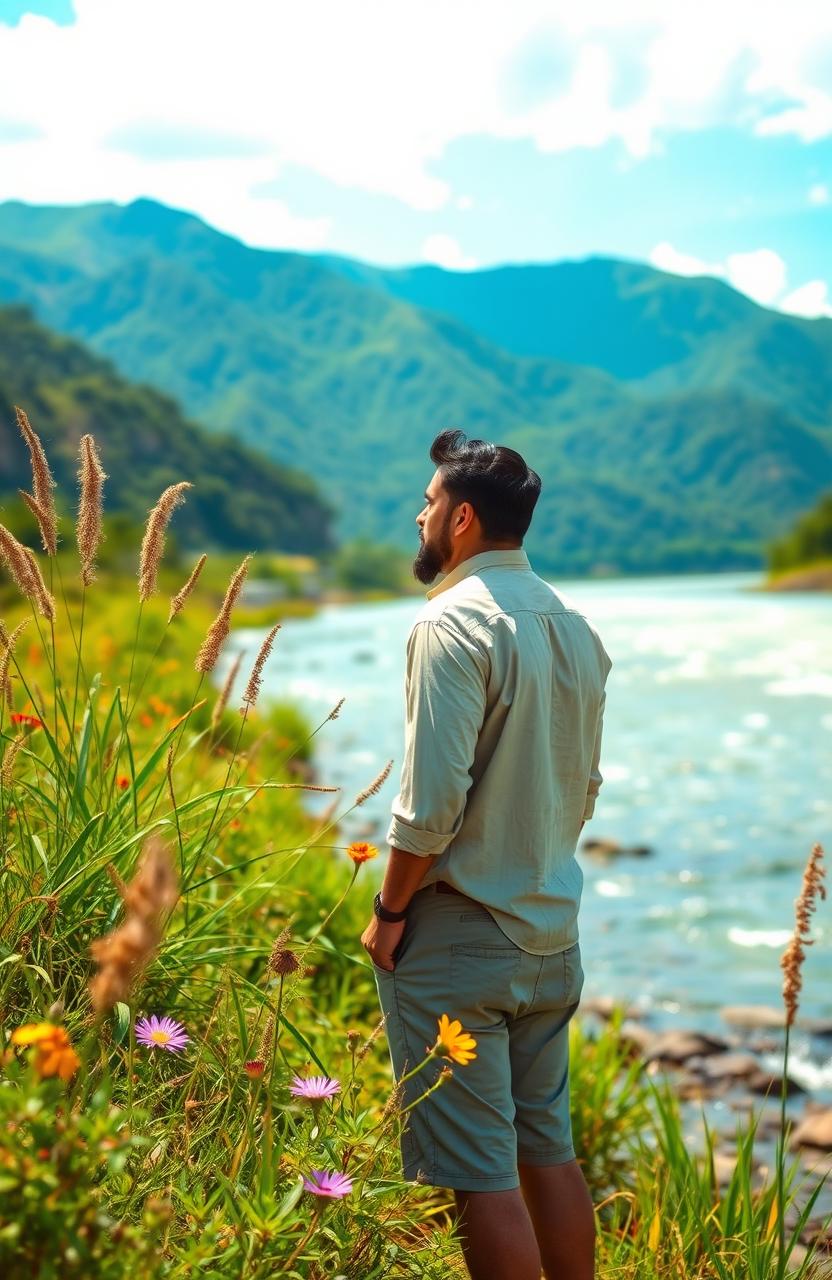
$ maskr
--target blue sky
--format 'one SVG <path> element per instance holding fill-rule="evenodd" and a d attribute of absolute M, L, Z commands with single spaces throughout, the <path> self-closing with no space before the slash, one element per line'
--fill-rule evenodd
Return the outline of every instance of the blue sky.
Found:
<path fill-rule="evenodd" d="M 251 244 L 342 253 L 386 264 L 432 261 L 461 270 L 501 263 L 606 254 L 651 261 L 667 270 L 720 275 L 761 302 L 806 314 L 832 314 L 832 5 L 703 0 L 696 7 L 669 0 L 585 0 L 580 9 L 553 0 L 420 0 L 307 0 L 303 7 L 248 0 L 229 5 L 183 0 L 0 0 L 0 199 L 68 203 L 149 196 L 193 212 Z"/>

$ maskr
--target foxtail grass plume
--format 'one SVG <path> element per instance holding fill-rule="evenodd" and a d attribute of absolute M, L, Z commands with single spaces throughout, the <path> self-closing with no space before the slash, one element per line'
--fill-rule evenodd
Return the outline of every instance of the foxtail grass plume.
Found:
<path fill-rule="evenodd" d="M 214 732 L 218 729 L 222 716 L 227 706 L 245 651 L 239 650 L 230 667 L 219 695 L 212 710 L 211 727 Z"/>
<path fill-rule="evenodd" d="M 363 1061 L 375 1041 L 380 1034 L 385 1025 L 387 1015 L 383 1015 L 356 1054 L 356 1063 Z"/>
<path fill-rule="evenodd" d="M 796 1016 L 802 983 L 802 966 L 805 959 L 804 947 L 812 944 L 813 940 L 809 936 L 811 914 L 815 911 L 816 898 L 826 899 L 826 889 L 822 882 L 827 870 L 822 864 L 824 851 L 820 843 L 815 843 L 810 853 L 804 873 L 801 891 L 795 902 L 795 927 L 793 935 L 781 958 L 780 964 L 784 974 L 783 993 L 787 1026 L 792 1026 Z"/>
<path fill-rule="evenodd" d="M 51 556 L 57 555 L 57 520 L 53 493 L 55 482 L 50 470 L 44 449 L 39 437 L 32 427 L 25 412 L 15 405 L 17 423 L 30 454 L 33 480 L 33 495 L 20 491 L 22 497 L 38 521 L 44 550 Z"/>
<path fill-rule="evenodd" d="M 44 583 L 34 554 L 16 539 L 5 526 L 0 525 L 0 556 L 22 594 L 37 606 L 42 615 L 50 621 L 54 617 L 54 601 Z"/>
<path fill-rule="evenodd" d="M 0 777 L 4 786 L 8 788 L 12 785 L 15 761 L 20 748 L 26 737 L 22 733 L 7 743 L 0 767 Z"/>
<path fill-rule="evenodd" d="M 131 985 L 153 957 L 161 940 L 164 920 L 178 899 L 178 887 L 170 852 L 159 836 L 152 834 L 145 843 L 136 873 L 121 894 L 125 907 L 124 922 L 104 937 L 91 943 L 91 952 L 99 967 L 90 984 L 90 993 L 95 1010 L 100 1014 L 108 1012 L 118 1000 L 126 1003 Z"/>
<path fill-rule="evenodd" d="M 230 580 L 220 611 L 211 625 L 201 646 L 195 662 L 195 669 L 202 673 L 209 673 L 213 669 L 230 628 L 230 615 L 243 586 L 252 556 L 250 552 L 240 564 Z"/>
<path fill-rule="evenodd" d="M 9 699 L 9 706 L 12 705 L 10 692 L 11 688 L 9 670 L 10 664 L 19 635 L 29 623 L 30 619 L 25 617 L 9 634 L 0 622 L 0 697 L 5 691 Z"/>
<path fill-rule="evenodd" d="M 171 598 L 168 623 L 182 610 L 187 599 L 193 590 L 204 566 L 207 557 L 204 552 L 198 560 L 188 579 L 178 593 Z"/>
<path fill-rule="evenodd" d="M 191 483 L 182 481 L 169 486 L 163 491 L 156 504 L 150 511 L 140 551 L 139 584 L 139 599 L 143 602 L 150 598 L 156 590 L 158 571 L 164 551 L 166 529 L 175 508 L 185 502 L 185 491 L 193 487 Z"/>
<path fill-rule="evenodd" d="M 342 707 L 346 699 L 342 697 L 330 712 L 327 718 L 329 720 L 335 720 L 338 716 Z"/>
<path fill-rule="evenodd" d="M 78 473 L 80 488 L 79 510 L 76 528 L 76 537 L 81 560 L 81 578 L 84 586 L 88 586 L 95 578 L 95 562 L 102 535 L 103 482 L 107 477 L 102 467 L 93 436 L 85 433 L 80 442 L 80 455 L 81 463 Z"/>
<path fill-rule="evenodd" d="M 241 709 L 241 713 L 245 712 L 247 708 L 254 707 L 260 692 L 263 668 L 272 649 L 277 632 L 281 629 L 281 623 L 277 622 L 272 628 L 263 642 L 259 651 L 247 685 L 243 695 L 243 701 L 244 705 Z"/>
<path fill-rule="evenodd" d="M 54 599 L 44 583 L 34 552 L 28 547 L 24 547 L 25 554 L 30 564 L 33 586 L 33 599 L 43 617 L 50 621 L 54 619 L 55 613 Z"/>
<path fill-rule="evenodd" d="M 357 807 L 364 803 L 371 795 L 378 793 L 389 775 L 391 771 L 393 763 L 391 758 L 372 783 L 364 790 L 359 793 L 354 803 L 354 807 Z"/>

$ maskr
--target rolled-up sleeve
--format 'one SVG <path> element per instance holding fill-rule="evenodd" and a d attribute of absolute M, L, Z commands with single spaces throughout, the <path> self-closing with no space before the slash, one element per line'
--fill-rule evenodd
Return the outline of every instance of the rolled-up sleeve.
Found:
<path fill-rule="evenodd" d="M 488 678 L 488 655 L 470 635 L 463 634 L 437 618 L 417 621 L 408 638 L 405 689 L 406 714 L 404 755 L 399 792 L 393 803 L 387 839 L 392 846 L 420 856 L 440 855 L 460 829 L 471 781 L 471 768 L 485 713 Z"/>

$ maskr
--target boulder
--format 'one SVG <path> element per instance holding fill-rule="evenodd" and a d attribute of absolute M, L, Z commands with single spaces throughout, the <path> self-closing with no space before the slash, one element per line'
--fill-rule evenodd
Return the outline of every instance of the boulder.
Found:
<path fill-rule="evenodd" d="M 648 1061 L 657 1061 L 673 1063 L 682 1063 L 691 1058 L 724 1052 L 729 1046 L 724 1039 L 692 1030 L 667 1030 L 657 1035 L 646 1056 Z"/>
<path fill-rule="evenodd" d="M 762 1005 L 735 1005 L 722 1007 L 721 1012 L 722 1019 L 730 1025 L 743 1029 L 764 1030 L 780 1029 L 785 1027 L 785 1013 L 784 1009 L 772 1006 Z"/>
<path fill-rule="evenodd" d="M 760 1064 L 752 1054 L 740 1052 L 726 1052 L 708 1055 L 702 1062 L 701 1069 L 704 1075 L 710 1079 L 720 1079 L 737 1080 L 746 1079 L 760 1072 Z"/>
<path fill-rule="evenodd" d="M 821 1110 L 807 1111 L 792 1132 L 791 1143 L 792 1148 L 804 1146 L 814 1147 L 826 1151 L 832 1151 L 832 1108 L 825 1108 Z"/>
<path fill-rule="evenodd" d="M 764 1095 L 781 1096 L 782 1075 L 773 1073 L 761 1068 L 747 1079 L 746 1083 L 748 1088 L 756 1094 Z M 786 1077 L 786 1097 L 804 1093 L 804 1089 L 794 1078 Z"/>

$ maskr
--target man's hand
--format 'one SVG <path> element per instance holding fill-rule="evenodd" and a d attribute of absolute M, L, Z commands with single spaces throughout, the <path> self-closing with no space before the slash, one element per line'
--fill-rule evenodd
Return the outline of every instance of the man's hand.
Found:
<path fill-rule="evenodd" d="M 385 923 L 374 915 L 369 924 L 361 936 L 361 941 L 374 963 L 380 968 L 392 971 L 394 967 L 393 954 L 401 939 L 406 922 L 405 920 L 395 923 Z"/>

